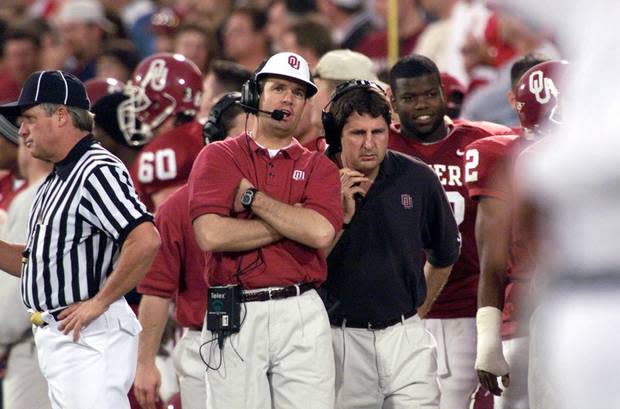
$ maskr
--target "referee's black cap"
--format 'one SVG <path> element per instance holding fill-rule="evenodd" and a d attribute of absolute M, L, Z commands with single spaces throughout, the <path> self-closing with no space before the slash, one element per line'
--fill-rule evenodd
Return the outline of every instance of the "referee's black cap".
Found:
<path fill-rule="evenodd" d="M 49 71 L 37 71 L 30 75 L 26 80 L 23 86 L 18 100 L 14 102 L 0 106 L 0 114 L 11 117 L 17 117 L 27 108 L 43 103 L 48 103 L 59 104 L 82 109 L 89 110 L 90 104 L 84 85 L 78 78 L 69 73 L 58 70 L 51 70 Z"/>

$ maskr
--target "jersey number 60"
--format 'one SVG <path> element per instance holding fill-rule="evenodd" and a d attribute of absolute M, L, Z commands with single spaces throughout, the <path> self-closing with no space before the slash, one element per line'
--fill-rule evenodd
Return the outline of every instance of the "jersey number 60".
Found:
<path fill-rule="evenodd" d="M 154 152 L 143 152 L 140 156 L 139 163 L 138 178 L 141 183 L 147 184 L 153 182 L 154 179 L 165 181 L 174 179 L 177 175 L 177 171 L 176 156 L 174 150 L 170 149 L 165 149 Z"/>

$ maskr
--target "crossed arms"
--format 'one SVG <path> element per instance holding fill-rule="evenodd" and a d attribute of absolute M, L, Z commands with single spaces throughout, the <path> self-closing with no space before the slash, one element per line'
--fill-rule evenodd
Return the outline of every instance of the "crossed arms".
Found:
<path fill-rule="evenodd" d="M 198 217 L 193 221 L 193 226 L 199 246 L 204 251 L 225 252 L 250 250 L 265 246 L 285 238 L 298 242 L 312 248 L 327 248 L 332 242 L 335 235 L 335 230 L 331 223 L 323 216 L 314 210 L 304 208 L 301 204 L 291 205 L 283 203 L 271 197 L 264 192 L 258 191 L 252 205 L 252 211 L 256 219 L 241 219 L 208 213 Z M 234 198 L 234 210 L 239 212 L 243 209 L 240 200 L 243 193 L 249 188 L 254 187 L 245 177 L 240 183 Z"/>

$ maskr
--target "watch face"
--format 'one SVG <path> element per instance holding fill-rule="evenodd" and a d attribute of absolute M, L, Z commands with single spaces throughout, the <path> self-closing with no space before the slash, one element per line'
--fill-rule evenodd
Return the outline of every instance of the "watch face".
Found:
<path fill-rule="evenodd" d="M 251 205 L 254 195 L 254 191 L 249 189 L 248 188 L 243 194 L 241 198 L 241 203 L 243 206 L 247 206 Z"/>

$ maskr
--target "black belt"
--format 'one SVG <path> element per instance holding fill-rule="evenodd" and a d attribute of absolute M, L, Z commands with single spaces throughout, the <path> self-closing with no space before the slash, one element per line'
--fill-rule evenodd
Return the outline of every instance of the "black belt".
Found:
<path fill-rule="evenodd" d="M 300 284 L 278 289 L 261 291 L 248 293 L 249 292 L 242 293 L 241 298 L 241 302 L 247 302 L 264 301 L 278 299 L 282 299 L 303 294 L 308 291 L 315 288 L 313 284 L 309 283 L 304 283 Z"/>
<path fill-rule="evenodd" d="M 362 328 L 370 330 L 379 330 L 384 329 L 396 324 L 400 323 L 404 320 L 414 316 L 417 312 L 416 310 L 410 311 L 412 312 L 405 313 L 400 316 L 396 318 L 380 321 L 360 321 L 347 319 L 346 317 L 334 317 L 330 318 L 330 324 L 333 326 L 342 327 L 344 322 L 344 327 L 357 328 Z"/>

